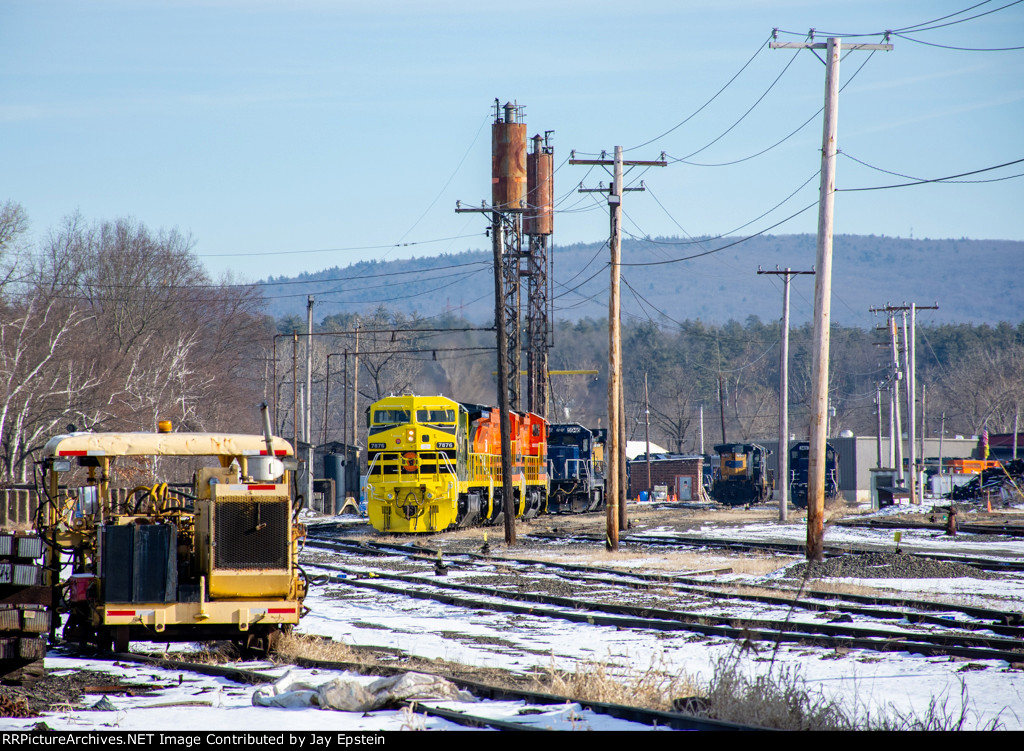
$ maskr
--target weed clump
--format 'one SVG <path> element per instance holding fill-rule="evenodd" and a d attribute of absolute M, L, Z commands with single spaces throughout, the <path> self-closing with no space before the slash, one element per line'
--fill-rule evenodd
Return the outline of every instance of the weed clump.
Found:
<path fill-rule="evenodd" d="M 654 659 L 646 669 L 625 668 L 605 662 L 589 661 L 579 662 L 570 670 L 558 670 L 553 662 L 534 678 L 538 690 L 579 700 L 620 704 L 659 710 L 671 710 L 674 697 L 694 692 L 697 686 L 689 676 L 671 672 L 667 667 L 664 657 L 660 656 Z"/>
<path fill-rule="evenodd" d="M 282 635 L 275 645 L 276 656 L 285 661 L 292 661 L 299 659 L 328 662 L 359 662 L 355 651 L 345 643 L 334 641 L 317 636 L 291 632 Z"/>
<path fill-rule="evenodd" d="M 854 724 L 838 702 L 809 687 L 796 668 L 788 666 L 773 672 L 751 675 L 741 669 L 738 658 L 727 657 L 714 664 L 712 676 L 702 691 L 701 714 L 713 719 L 774 729 L 793 730 L 851 730 Z"/>

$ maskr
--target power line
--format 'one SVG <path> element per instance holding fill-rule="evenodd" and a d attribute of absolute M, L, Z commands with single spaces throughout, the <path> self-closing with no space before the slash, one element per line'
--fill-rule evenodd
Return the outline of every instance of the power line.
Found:
<path fill-rule="evenodd" d="M 914 182 L 879 186 L 875 186 L 855 188 L 837 188 L 835 192 L 851 192 L 880 190 L 913 186 L 931 183 L 937 183 L 948 182 L 961 177 L 992 171 L 1024 162 L 1024 158 L 989 167 L 939 178 L 929 179 L 914 179 Z M 1023 176 L 1020 174 L 1001 178 L 999 180 L 1011 179 Z"/>
<path fill-rule="evenodd" d="M 200 258 L 243 258 L 263 256 L 313 254 L 313 253 L 342 252 L 368 250 L 391 249 L 399 247 L 407 247 L 449 241 L 471 237 L 478 237 L 479 233 L 470 234 L 419 241 L 415 241 L 369 246 L 358 246 L 335 248 L 328 248 L 304 250 L 233 253 L 199 253 L 195 255 Z"/>
<path fill-rule="evenodd" d="M 841 33 L 820 31 L 816 29 L 810 29 L 811 36 L 818 34 L 831 37 L 855 37 L 876 36 L 886 33 L 894 34 L 907 31 L 922 32 L 964 23 L 1005 9 L 1018 4 L 1024 0 L 1015 0 L 1003 6 L 976 15 L 958 19 L 944 23 L 938 23 L 988 4 L 991 0 L 985 0 L 966 8 L 930 21 L 915 24 L 895 29 L 864 33 Z M 780 29 L 775 29 L 779 33 L 797 36 L 807 36 L 806 32 L 787 31 Z"/>
<path fill-rule="evenodd" d="M 624 149 L 624 152 L 631 151 L 651 144 L 670 134 L 688 122 L 708 106 L 732 84 L 765 48 L 765 44 L 759 44 L 755 52 L 732 78 L 724 85 L 709 99 L 702 105 L 692 113 L 670 129 L 655 137 L 643 143 Z"/>
<path fill-rule="evenodd" d="M 720 140 L 740 124 L 757 106 L 769 93 L 788 70 L 796 59 L 797 55 L 796 52 L 783 69 L 768 87 L 746 111 L 733 124 L 717 137 L 702 147 L 682 158 L 680 161 L 689 159 L 705 150 Z"/>
<path fill-rule="evenodd" d="M 795 129 L 775 143 L 757 152 L 741 158 L 725 162 L 711 163 L 703 163 L 688 161 L 689 157 L 673 157 L 666 155 L 667 160 L 671 163 L 683 163 L 690 166 L 705 167 L 719 167 L 730 166 L 754 159 L 778 147 L 794 136 L 819 117 L 824 111 L 823 106 Z M 874 49 L 864 60 L 840 88 L 840 93 L 854 80 L 875 54 Z"/>
<path fill-rule="evenodd" d="M 638 262 L 620 263 L 621 266 L 648 266 L 661 265 L 686 261 L 716 253 L 750 240 L 763 234 L 793 219 L 801 214 L 818 205 L 817 200 L 782 220 L 758 232 L 720 247 L 712 249 L 685 257 L 661 261 Z"/>
<path fill-rule="evenodd" d="M 1024 50 L 1024 46 L 1007 47 L 997 48 L 976 48 L 947 45 L 929 42 L 911 37 L 903 34 L 895 33 L 893 35 L 909 41 L 938 48 L 960 51 L 990 52 L 999 51 L 1013 51 Z"/>

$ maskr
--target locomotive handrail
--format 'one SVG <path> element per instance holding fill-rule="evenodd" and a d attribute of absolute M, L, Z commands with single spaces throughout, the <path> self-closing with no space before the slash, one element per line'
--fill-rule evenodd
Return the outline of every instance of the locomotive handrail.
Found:
<path fill-rule="evenodd" d="M 449 459 L 446 453 L 438 450 L 437 455 L 439 459 L 444 461 L 446 472 L 454 476 L 458 476 L 452 463 Z M 439 481 L 440 478 L 440 462 L 435 464 L 435 475 Z"/>
<path fill-rule="evenodd" d="M 568 479 L 573 476 L 577 476 L 581 474 L 580 466 L 582 463 L 586 478 L 589 483 L 593 484 L 593 476 L 591 462 L 589 459 L 581 458 L 572 458 L 566 457 L 564 460 L 565 473 Z M 554 464 L 555 460 L 550 458 L 547 461 L 547 467 L 549 476 L 555 474 Z M 570 473 L 570 466 L 575 462 L 575 473 Z"/>

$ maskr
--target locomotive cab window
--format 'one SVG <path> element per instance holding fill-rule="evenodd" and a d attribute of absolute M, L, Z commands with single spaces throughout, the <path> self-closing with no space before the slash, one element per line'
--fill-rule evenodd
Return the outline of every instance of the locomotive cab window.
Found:
<path fill-rule="evenodd" d="M 375 424 L 382 424 L 386 425 L 393 424 L 402 424 L 410 422 L 410 414 L 409 410 L 397 409 L 381 409 L 374 412 L 373 419 Z"/>
<path fill-rule="evenodd" d="M 426 409 L 418 409 L 416 414 L 417 423 L 446 424 L 455 424 L 455 411 L 450 409 L 428 408 Z"/>

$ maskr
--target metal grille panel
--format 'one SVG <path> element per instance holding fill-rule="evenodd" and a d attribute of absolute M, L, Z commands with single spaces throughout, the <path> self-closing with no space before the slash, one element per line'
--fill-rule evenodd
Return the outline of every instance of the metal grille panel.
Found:
<path fill-rule="evenodd" d="M 289 529 L 289 504 L 287 499 L 273 499 L 265 501 L 255 501 L 251 498 L 241 501 L 219 499 L 215 505 L 213 540 L 215 553 L 214 569 L 288 569 L 290 540 Z"/>

